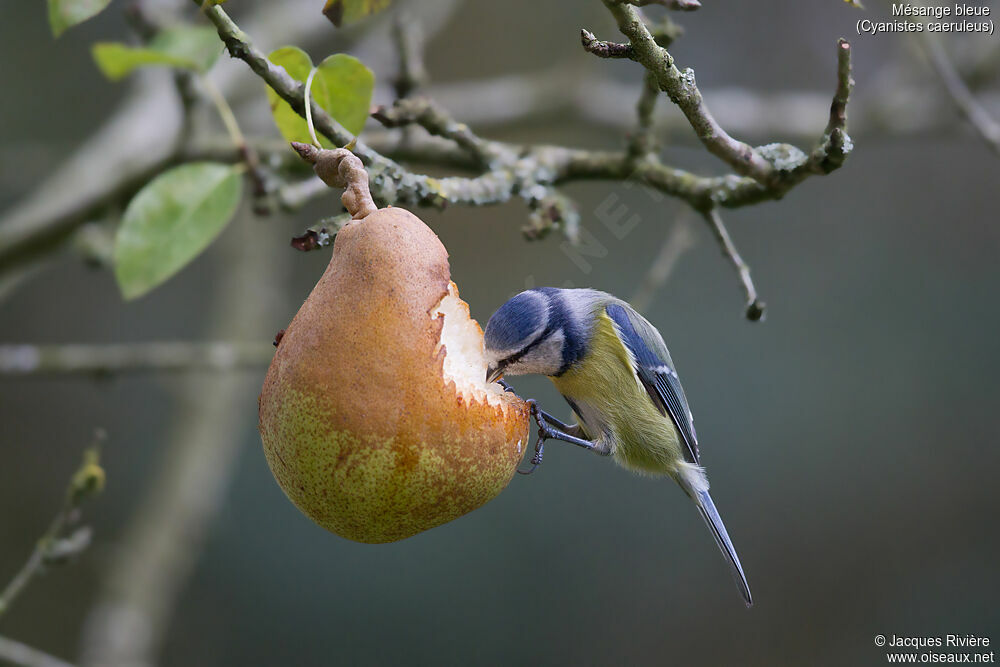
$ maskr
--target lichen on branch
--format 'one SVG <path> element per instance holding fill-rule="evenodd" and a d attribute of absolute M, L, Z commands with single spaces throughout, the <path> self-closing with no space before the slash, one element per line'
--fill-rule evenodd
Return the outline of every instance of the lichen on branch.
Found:
<path fill-rule="evenodd" d="M 783 151 L 759 149 L 733 139 L 713 120 L 689 71 L 679 72 L 667 50 L 660 45 L 635 6 L 604 0 L 628 40 L 636 60 L 646 67 L 659 86 L 680 107 L 707 148 L 731 166 L 736 173 L 721 177 L 702 176 L 663 163 L 655 155 L 637 164 L 631 151 L 600 151 L 544 145 L 520 146 L 484 139 L 454 119 L 442 108 L 428 99 L 401 100 L 396 106 L 381 109 L 375 117 L 390 126 L 414 124 L 455 143 L 456 152 L 472 156 L 471 166 L 481 171 L 478 175 L 435 178 L 409 170 L 345 131 L 327 112 L 313 102 L 312 115 L 317 129 L 340 146 L 356 140 L 352 151 L 368 169 L 373 199 L 386 204 L 405 203 L 438 206 L 448 203 L 472 205 L 498 204 L 538 186 L 551 187 L 574 181 L 598 179 L 636 181 L 684 201 L 701 211 L 717 206 L 736 207 L 780 197 L 810 173 L 824 173 L 815 160 L 793 147 Z M 305 116 L 303 86 L 270 62 L 220 6 L 205 9 L 231 55 L 242 60 L 297 112 Z M 826 150 L 846 153 L 850 142 L 834 137 L 816 149 L 824 156 Z M 435 144 L 432 157 L 450 164 L 463 159 Z M 413 157 L 420 157 L 412 146 L 399 148 Z M 836 160 L 824 162 L 823 167 L 836 166 Z"/>

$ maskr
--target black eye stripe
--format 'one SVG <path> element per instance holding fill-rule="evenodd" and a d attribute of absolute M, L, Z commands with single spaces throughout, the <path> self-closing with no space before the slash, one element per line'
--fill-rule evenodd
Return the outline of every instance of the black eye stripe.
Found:
<path fill-rule="evenodd" d="M 532 350 L 543 342 L 553 334 L 556 330 L 554 325 L 550 324 L 538 337 L 519 351 L 501 361 L 501 367 L 505 367 L 517 362 Z"/>

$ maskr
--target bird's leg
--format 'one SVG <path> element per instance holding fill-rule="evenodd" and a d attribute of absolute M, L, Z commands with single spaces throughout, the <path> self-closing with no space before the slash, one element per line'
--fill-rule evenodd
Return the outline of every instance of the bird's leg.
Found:
<path fill-rule="evenodd" d="M 577 437 L 564 431 L 578 427 L 567 425 L 552 417 L 540 409 L 533 398 L 527 401 L 530 407 L 531 415 L 535 420 L 538 427 L 538 438 L 535 445 L 535 453 L 531 461 L 532 467 L 524 471 L 520 470 L 516 471 L 521 474 L 532 474 L 542 462 L 545 440 L 550 439 L 558 440 L 573 444 L 598 454 L 605 456 L 610 455 L 610 449 L 596 442 Z"/>
<path fill-rule="evenodd" d="M 565 423 L 543 410 L 542 411 L 539 407 L 538 412 L 539 415 L 546 424 L 553 426 L 560 431 L 572 435 L 579 430 L 579 426 Z"/>
<path fill-rule="evenodd" d="M 549 413 L 535 406 L 532 416 L 539 415 L 545 423 L 552 424 L 558 429 L 571 435 L 575 432 L 579 432 L 580 429 L 578 425 L 571 425 L 563 422 Z M 513 387 L 504 380 L 501 379 L 496 381 L 499 384 L 508 392 L 514 393 L 517 395 Z M 541 421 L 538 426 L 541 427 Z M 553 438 L 556 436 L 548 436 Z"/>

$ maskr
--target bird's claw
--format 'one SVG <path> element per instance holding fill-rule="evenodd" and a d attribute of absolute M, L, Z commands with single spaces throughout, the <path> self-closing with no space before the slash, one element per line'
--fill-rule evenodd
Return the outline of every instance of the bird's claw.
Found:
<path fill-rule="evenodd" d="M 528 403 L 531 415 L 535 420 L 538 427 L 537 438 L 534 448 L 535 452 L 531 460 L 531 467 L 526 470 L 517 469 L 517 473 L 524 475 L 528 475 L 533 473 L 543 461 L 544 443 L 548 437 L 548 426 L 541 414 L 536 402 L 533 398 L 526 401 Z"/>
<path fill-rule="evenodd" d="M 506 392 L 516 393 L 513 387 L 506 382 L 506 381 L 501 378 L 495 382 L 500 385 Z"/>

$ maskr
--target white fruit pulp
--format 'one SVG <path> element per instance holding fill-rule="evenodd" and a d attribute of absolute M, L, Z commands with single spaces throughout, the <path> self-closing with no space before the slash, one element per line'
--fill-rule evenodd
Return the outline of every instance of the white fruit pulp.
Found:
<path fill-rule="evenodd" d="M 481 328 L 475 320 L 471 319 L 468 306 L 459 296 L 457 287 L 454 282 L 450 282 L 448 292 L 431 314 L 433 318 L 444 317 L 439 345 L 445 348 L 443 371 L 445 378 L 454 381 L 457 389 L 463 397 L 487 402 L 492 405 L 503 405 L 501 398 L 505 390 L 497 383 L 486 383 L 486 364 L 483 347 L 483 336 Z"/>

